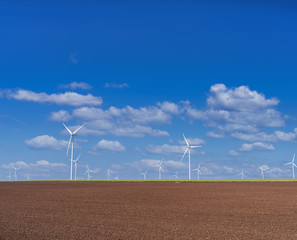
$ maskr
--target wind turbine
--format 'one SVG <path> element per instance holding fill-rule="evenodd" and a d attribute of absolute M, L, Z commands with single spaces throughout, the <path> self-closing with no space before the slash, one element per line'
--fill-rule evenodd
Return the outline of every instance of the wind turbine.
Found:
<path fill-rule="evenodd" d="M 292 161 L 286 164 L 283 165 L 290 165 L 291 163 L 292 167 L 292 174 L 294 180 L 295 178 L 294 167 L 297 167 L 295 163 L 294 164 L 295 157 L 295 153 L 294 153 Z"/>
<path fill-rule="evenodd" d="M 117 176 L 113 178 L 116 180 L 119 180 L 119 177 Z"/>
<path fill-rule="evenodd" d="M 198 168 L 191 170 L 193 171 L 197 171 L 197 175 L 198 175 L 197 179 L 199 180 L 200 178 L 201 170 L 200 169 L 201 163 L 199 163 Z"/>
<path fill-rule="evenodd" d="M 9 180 L 10 182 L 12 177 L 11 178 L 11 173 L 10 171 L 8 176 L 7 176 Z"/>
<path fill-rule="evenodd" d="M 109 168 L 107 171 L 106 177 L 107 175 L 108 179 L 109 181 L 110 179 L 110 175 L 111 177 L 110 170 Z"/>
<path fill-rule="evenodd" d="M 163 166 L 163 162 L 164 160 L 163 158 L 161 162 L 160 160 L 160 163 L 155 166 L 158 167 L 159 171 L 159 180 L 161 180 L 161 172 L 164 172 L 162 166 Z"/>
<path fill-rule="evenodd" d="M 17 171 L 22 167 L 16 168 L 14 165 L 13 167 L 15 171 L 14 175 L 15 179 L 16 182 L 17 180 Z"/>
<path fill-rule="evenodd" d="M 91 177 L 90 173 L 95 171 L 91 170 L 90 170 L 88 165 L 88 163 L 86 167 L 87 169 L 85 173 L 85 175 L 86 173 L 89 181 Z"/>
<path fill-rule="evenodd" d="M 245 176 L 243 168 L 242 171 L 237 175 L 241 175 L 241 180 L 242 178 L 242 181 Z"/>
<path fill-rule="evenodd" d="M 71 163 L 70 176 L 70 180 L 72 180 L 73 171 L 72 170 L 73 166 L 73 162 L 74 148 L 74 136 L 76 136 L 78 131 L 82 128 L 85 124 L 84 124 L 78 128 L 73 132 L 71 132 L 69 128 L 63 123 L 64 127 L 66 128 L 70 135 L 70 138 L 68 144 L 67 151 L 66 155 L 68 155 L 70 144 L 72 145 L 71 152 Z"/>
<path fill-rule="evenodd" d="M 145 172 L 140 174 L 142 174 L 144 178 L 144 180 L 146 180 L 146 176 L 148 172 L 148 170 Z"/>
<path fill-rule="evenodd" d="M 268 170 L 268 168 L 264 166 L 260 166 L 259 168 L 261 171 L 261 176 L 263 180 L 264 178 L 264 171 Z"/>
<path fill-rule="evenodd" d="M 179 178 L 177 174 L 177 171 L 175 175 L 173 175 L 174 179 L 178 179 Z"/>
<path fill-rule="evenodd" d="M 75 180 L 77 180 L 77 163 L 81 155 L 80 154 L 76 160 L 73 160 L 75 164 Z"/>
<path fill-rule="evenodd" d="M 190 152 L 192 148 L 202 147 L 200 146 L 193 146 L 189 145 L 189 144 L 185 136 L 184 137 L 184 133 L 183 135 L 184 139 L 187 145 L 187 149 L 185 151 L 183 156 L 181 160 L 181 162 L 188 151 L 189 151 L 189 181 L 191 178 L 191 172 L 190 157 Z"/>
<path fill-rule="evenodd" d="M 28 182 L 30 179 L 30 174 L 28 172 L 27 177 Z"/>

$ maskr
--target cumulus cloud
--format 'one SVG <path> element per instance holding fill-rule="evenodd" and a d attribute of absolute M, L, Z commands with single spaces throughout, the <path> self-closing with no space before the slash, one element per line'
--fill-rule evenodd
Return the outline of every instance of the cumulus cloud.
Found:
<path fill-rule="evenodd" d="M 92 86 L 87 83 L 83 82 L 73 82 L 69 84 L 63 84 L 59 85 L 60 88 L 73 89 L 71 90 L 80 89 L 87 90 L 92 88 Z"/>
<path fill-rule="evenodd" d="M 279 102 L 278 98 L 267 98 L 261 93 L 250 90 L 248 86 L 242 86 L 235 88 L 228 88 L 223 84 L 216 84 L 211 87 L 207 103 L 206 109 L 202 111 L 194 108 L 189 105 L 185 105 L 187 115 L 191 118 L 206 121 L 209 127 L 217 128 L 221 133 L 238 131 L 251 133 L 252 132 L 258 132 L 259 127 L 260 128 L 280 127 L 285 125 L 284 119 L 280 112 L 275 109 Z"/>
<path fill-rule="evenodd" d="M 127 88 L 130 86 L 126 83 L 119 84 L 115 83 L 106 83 L 105 86 L 105 88 L 113 88 L 120 89 Z"/>
<path fill-rule="evenodd" d="M 186 146 L 176 145 L 171 145 L 165 144 L 161 146 L 155 145 L 151 145 L 151 144 L 146 147 L 147 152 L 151 153 L 164 154 L 183 154 L 186 149 Z"/>
<path fill-rule="evenodd" d="M 229 153 L 230 156 L 239 156 L 239 153 L 234 150 L 230 150 Z"/>
<path fill-rule="evenodd" d="M 36 93 L 32 91 L 21 89 L 13 91 L 7 91 L 7 97 L 13 99 L 21 101 L 25 101 L 43 103 L 50 103 L 59 105 L 80 106 L 86 105 L 95 106 L 101 105 L 103 101 L 101 97 L 97 97 L 92 95 L 93 94 L 82 95 L 74 92 L 70 92 L 54 94 L 48 94 L 43 92 L 41 93 Z"/>
<path fill-rule="evenodd" d="M 110 132 L 116 136 L 134 137 L 135 138 L 143 137 L 146 135 L 148 135 L 156 137 L 169 136 L 169 134 L 168 132 L 156 129 L 151 129 L 153 128 L 146 126 L 136 125 L 132 127 L 119 127 L 111 130 Z"/>
<path fill-rule="evenodd" d="M 189 144 L 192 145 L 201 145 L 205 144 L 205 141 L 203 139 L 195 138 L 186 138 Z M 183 139 L 178 141 L 180 142 L 178 143 L 182 144 L 186 144 L 185 140 Z"/>
<path fill-rule="evenodd" d="M 211 131 L 209 132 L 207 132 L 206 135 L 213 138 L 222 138 L 226 137 L 222 134 Z"/>
<path fill-rule="evenodd" d="M 51 136 L 46 135 L 42 135 L 25 141 L 25 144 L 31 148 L 36 149 L 42 149 L 59 150 L 67 147 L 68 142 L 64 140 L 58 140 L 55 138 Z"/>
<path fill-rule="evenodd" d="M 61 167 L 63 168 L 67 166 L 66 164 L 62 163 L 56 163 L 50 162 L 46 160 L 39 160 L 34 163 L 29 163 L 22 161 L 13 162 L 8 164 L 2 164 L 1 167 L 7 169 L 13 169 L 13 167 L 15 167 L 23 169 L 27 169 L 47 168 L 54 168 Z"/>
<path fill-rule="evenodd" d="M 118 141 L 109 141 L 104 139 L 100 141 L 96 144 L 95 149 L 97 150 L 101 149 L 99 150 L 105 150 L 117 152 L 121 152 L 126 150 L 126 148 Z"/>
<path fill-rule="evenodd" d="M 161 103 L 156 104 L 162 109 L 160 110 L 164 110 L 162 111 L 166 112 L 173 114 L 177 114 L 176 115 L 180 113 L 180 110 L 178 105 L 174 103 L 166 101 L 165 101 Z"/>
<path fill-rule="evenodd" d="M 241 151 L 271 151 L 275 150 L 273 145 L 271 144 L 264 143 L 260 142 L 254 142 L 256 143 L 248 144 L 242 144 L 242 146 L 238 149 Z"/>
<path fill-rule="evenodd" d="M 52 121 L 59 122 L 64 122 L 68 121 L 72 118 L 71 114 L 67 111 L 63 110 L 61 110 L 57 112 L 52 112 L 50 115 L 49 119 Z"/>

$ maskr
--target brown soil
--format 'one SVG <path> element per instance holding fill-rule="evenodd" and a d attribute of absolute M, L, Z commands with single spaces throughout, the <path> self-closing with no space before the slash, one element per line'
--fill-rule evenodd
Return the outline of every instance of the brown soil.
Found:
<path fill-rule="evenodd" d="M 0 187 L 0 239 L 40 240 L 45 239 L 81 239 L 85 240 L 98 239 L 137 239 L 174 239 L 229 240 L 238 239 L 242 240 L 249 239 L 255 240 L 260 239 L 266 240 L 273 239 L 297 240 L 297 183 L 186 183 L 164 182 L 46 182 L 1 182 Z"/>

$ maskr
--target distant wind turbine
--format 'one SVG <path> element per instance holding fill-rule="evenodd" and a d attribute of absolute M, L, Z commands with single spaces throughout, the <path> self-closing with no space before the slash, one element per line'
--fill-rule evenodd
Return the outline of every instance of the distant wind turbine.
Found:
<path fill-rule="evenodd" d="M 30 174 L 28 172 L 27 177 L 28 182 L 30 179 Z"/>
<path fill-rule="evenodd" d="M 113 178 L 116 180 L 119 180 L 119 177 L 117 176 Z"/>
<path fill-rule="evenodd" d="M 9 181 L 11 181 L 12 176 L 11 178 L 11 173 L 10 171 L 8 176 L 7 176 Z"/>
<path fill-rule="evenodd" d="M 243 180 L 245 176 L 244 171 L 246 171 L 242 169 L 242 171 L 237 175 L 241 175 L 241 179 Z"/>
<path fill-rule="evenodd" d="M 66 128 L 70 135 L 70 138 L 68 144 L 67 151 L 66 155 L 68 155 L 70 145 L 71 143 L 71 158 L 70 162 L 71 160 L 70 176 L 70 180 L 72 180 L 73 174 L 73 170 L 72 172 L 73 167 L 73 163 L 74 149 L 74 138 L 77 134 L 77 132 L 86 124 L 84 124 L 78 128 L 73 132 L 71 132 L 69 128 L 63 123 L 64 127 Z"/>
<path fill-rule="evenodd" d="M 200 169 L 201 163 L 199 163 L 198 168 L 191 170 L 193 171 L 197 171 L 197 178 L 199 181 L 200 177 L 201 171 Z"/>
<path fill-rule="evenodd" d="M 77 163 L 81 155 L 79 155 L 76 160 L 73 160 L 75 165 L 75 174 L 74 179 L 77 180 Z"/>
<path fill-rule="evenodd" d="M 259 168 L 261 171 L 261 176 L 263 180 L 265 178 L 264 174 L 264 170 L 265 171 L 269 169 L 265 166 L 260 166 Z"/>
<path fill-rule="evenodd" d="M 295 179 L 294 167 L 297 167 L 295 163 L 294 164 L 295 157 L 295 153 L 294 153 L 292 161 L 286 164 L 283 165 L 292 165 L 292 178 Z"/>
<path fill-rule="evenodd" d="M 185 136 L 184 137 L 184 133 L 183 136 L 186 143 L 187 147 L 182 158 L 181 159 L 182 161 L 184 157 L 189 150 L 189 181 L 191 178 L 191 170 L 190 157 L 190 153 L 192 148 L 202 147 L 200 146 L 193 146 L 189 145 L 189 144 Z"/>
<path fill-rule="evenodd" d="M 87 173 L 87 177 L 89 181 L 90 179 L 92 176 L 91 177 L 90 173 L 95 171 L 91 170 L 90 171 L 88 164 L 86 167 L 87 169 L 85 173 L 86 175 Z"/>
<path fill-rule="evenodd" d="M 175 175 L 173 175 L 174 179 L 178 179 L 179 178 L 177 174 L 177 171 Z"/>
<path fill-rule="evenodd" d="M 17 180 L 17 171 L 22 167 L 16 168 L 14 165 L 13 167 L 15 171 L 14 176 L 16 182 Z"/>
<path fill-rule="evenodd" d="M 155 166 L 158 167 L 159 173 L 159 180 L 161 180 L 161 172 L 164 172 L 162 167 L 163 165 L 164 158 L 161 162 L 160 160 L 160 163 Z"/>
<path fill-rule="evenodd" d="M 111 177 L 110 170 L 109 168 L 107 171 L 106 177 L 107 175 L 108 179 L 109 181 L 110 179 L 110 175 Z"/>
<path fill-rule="evenodd" d="M 143 176 L 144 180 L 146 180 L 146 176 L 148 172 L 148 170 L 145 172 L 140 174 L 144 175 Z"/>

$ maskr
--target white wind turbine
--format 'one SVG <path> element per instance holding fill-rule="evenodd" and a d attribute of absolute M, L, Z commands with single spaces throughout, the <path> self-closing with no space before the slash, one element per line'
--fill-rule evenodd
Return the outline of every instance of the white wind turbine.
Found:
<path fill-rule="evenodd" d="M 77 134 L 77 132 L 86 124 L 84 124 L 78 128 L 73 132 L 71 132 L 69 128 L 63 123 L 64 127 L 66 128 L 70 135 L 70 138 L 68 144 L 67 151 L 66 155 L 68 155 L 70 145 L 71 143 L 71 163 L 70 176 L 70 180 L 72 180 L 73 171 L 72 170 L 73 166 L 73 162 L 74 148 L 74 138 Z"/>
<path fill-rule="evenodd" d="M 30 179 L 30 174 L 28 172 L 27 177 L 28 182 Z"/>
<path fill-rule="evenodd" d="M 87 173 L 87 177 L 89 181 L 90 179 L 92 176 L 91 177 L 90 173 L 95 171 L 91 170 L 90 170 L 88 165 L 88 163 L 86 167 L 87 169 L 85 173 L 86 175 Z"/>
<path fill-rule="evenodd" d="M 12 175 L 11 177 L 11 173 L 10 171 L 8 176 L 7 176 L 9 181 L 11 181 Z"/>
<path fill-rule="evenodd" d="M 81 155 L 79 155 L 76 160 L 73 160 L 75 165 L 75 178 L 73 179 L 77 180 L 77 163 Z"/>
<path fill-rule="evenodd" d="M 264 170 L 265 171 L 269 169 L 265 166 L 260 166 L 259 168 L 261 171 L 261 176 L 263 180 L 265 178 L 264 174 Z"/>
<path fill-rule="evenodd" d="M 294 164 L 295 157 L 295 153 L 294 153 L 292 161 L 286 164 L 283 165 L 290 165 L 291 163 L 292 167 L 292 176 L 294 180 L 295 178 L 294 167 L 297 167 L 295 163 Z"/>
<path fill-rule="evenodd" d="M 110 175 L 111 177 L 110 170 L 109 168 L 107 171 L 106 177 L 107 175 L 108 179 L 109 181 L 110 179 Z"/>
<path fill-rule="evenodd" d="M 14 176 L 16 182 L 17 180 L 17 171 L 22 167 L 16 168 L 14 165 L 13 167 L 15 171 Z"/>
<path fill-rule="evenodd" d="M 179 178 L 177 174 L 177 171 L 175 175 L 173 175 L 174 179 L 178 179 Z"/>
<path fill-rule="evenodd" d="M 237 175 L 241 175 L 241 179 L 243 180 L 245 176 L 244 171 L 246 171 L 242 169 L 242 171 Z"/>
<path fill-rule="evenodd" d="M 117 176 L 113 178 L 116 180 L 119 180 L 119 177 Z"/>
<path fill-rule="evenodd" d="M 184 139 L 187 145 L 187 149 L 185 151 L 183 156 L 181 160 L 183 160 L 184 157 L 189 150 L 189 181 L 191 178 L 191 171 L 190 156 L 190 152 L 192 148 L 202 147 L 200 146 L 193 146 L 189 145 L 189 144 L 185 136 L 184 137 L 184 133 L 183 135 Z"/>
<path fill-rule="evenodd" d="M 145 172 L 140 174 L 144 175 L 143 176 L 144 180 L 146 180 L 146 176 L 148 172 L 148 170 Z"/>
<path fill-rule="evenodd" d="M 197 171 L 197 178 L 199 181 L 200 177 L 201 171 L 200 169 L 201 163 L 199 163 L 198 168 L 191 170 L 193 171 Z"/>
<path fill-rule="evenodd" d="M 161 172 L 164 172 L 162 166 L 163 166 L 163 162 L 164 160 L 163 158 L 161 162 L 160 160 L 160 163 L 155 166 L 158 167 L 159 173 L 159 180 L 161 180 Z"/>

